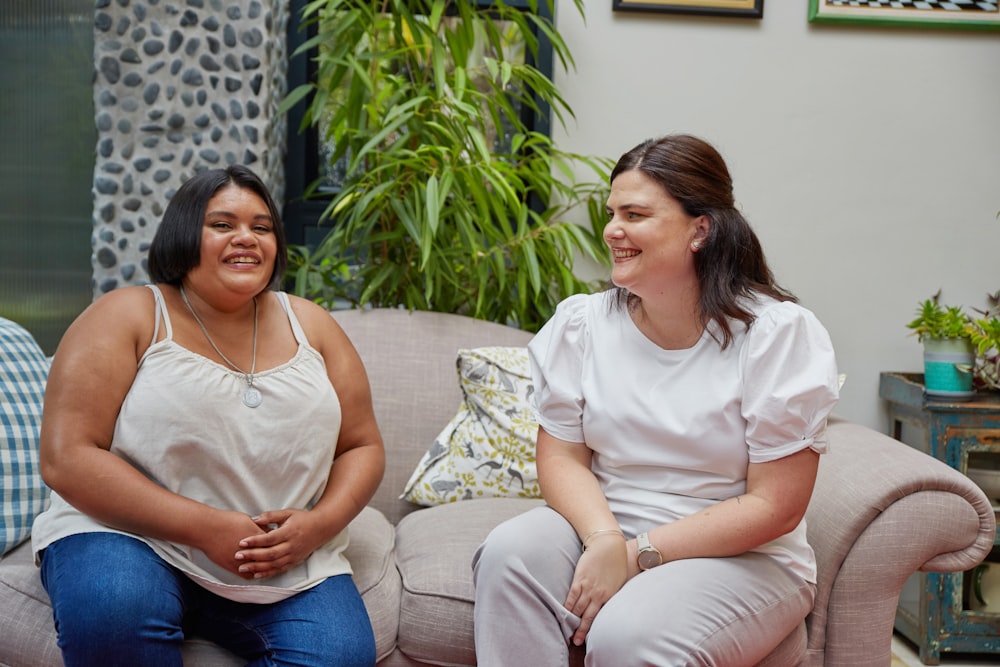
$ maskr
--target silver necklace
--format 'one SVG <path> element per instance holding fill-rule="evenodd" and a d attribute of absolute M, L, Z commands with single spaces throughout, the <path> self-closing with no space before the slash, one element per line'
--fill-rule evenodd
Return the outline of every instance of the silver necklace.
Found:
<path fill-rule="evenodd" d="M 183 286 L 179 286 L 182 299 L 210 344 L 217 354 L 232 368 L 243 375 L 247 383 L 247 388 L 242 397 L 242 401 L 247 407 L 256 408 L 262 403 L 262 393 L 253 385 L 256 361 L 256 355 L 258 332 L 258 318 L 257 297 L 253 298 L 254 308 L 253 342 L 252 351 L 252 365 L 249 373 L 245 372 L 225 356 L 210 336 L 206 328 L 189 301 Z"/>

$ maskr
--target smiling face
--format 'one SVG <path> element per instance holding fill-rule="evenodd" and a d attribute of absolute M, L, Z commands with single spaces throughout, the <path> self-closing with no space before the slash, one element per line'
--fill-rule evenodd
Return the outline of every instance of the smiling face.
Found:
<path fill-rule="evenodd" d="M 186 280 L 195 285 L 198 292 L 227 292 L 235 296 L 254 296 L 266 288 L 272 276 L 278 245 L 275 235 L 275 223 L 264 200 L 253 191 L 231 184 L 219 190 L 208 202 L 202 228 L 199 264 L 189 272 Z"/>
<path fill-rule="evenodd" d="M 697 289 L 697 278 L 694 265 L 694 254 L 710 228 L 706 216 L 693 217 L 687 214 L 679 202 L 668 194 L 658 183 L 641 171 L 633 169 L 619 174 L 612 183 L 607 205 L 609 220 L 604 231 L 604 240 L 612 251 L 613 267 L 611 277 L 613 283 L 644 299 L 652 299 L 678 289 Z"/>

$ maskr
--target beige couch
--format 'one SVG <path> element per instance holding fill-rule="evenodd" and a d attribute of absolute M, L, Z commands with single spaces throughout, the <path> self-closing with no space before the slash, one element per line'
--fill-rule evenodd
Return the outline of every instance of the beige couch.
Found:
<path fill-rule="evenodd" d="M 386 476 L 371 504 L 351 526 L 350 560 L 375 628 L 380 666 L 419 665 L 475 665 L 472 626 L 473 591 L 470 566 L 472 552 L 493 525 L 534 505 L 538 501 L 505 499 L 463 501 L 434 508 L 419 508 L 397 498 L 415 466 L 443 426 L 455 415 L 460 399 L 455 367 L 457 349 L 497 345 L 524 345 L 531 336 L 518 330 L 454 315 L 380 310 L 338 312 L 334 315 L 350 335 L 366 363 L 388 456 Z M 819 586 L 816 607 L 806 621 L 765 663 L 788 667 L 787 650 L 802 642 L 807 646 L 807 665 L 887 667 L 895 608 L 903 582 L 915 571 L 961 571 L 971 568 L 988 554 L 994 541 L 995 519 L 987 497 L 964 476 L 935 460 L 867 427 L 835 419 L 829 426 L 830 453 L 822 458 L 816 489 L 808 511 L 809 537 L 819 560 Z M 0 560 L 0 664 L 17 667 L 61 665 L 46 596 L 26 543 Z M 238 665 L 238 659 L 196 638 L 186 643 L 187 665 Z"/>

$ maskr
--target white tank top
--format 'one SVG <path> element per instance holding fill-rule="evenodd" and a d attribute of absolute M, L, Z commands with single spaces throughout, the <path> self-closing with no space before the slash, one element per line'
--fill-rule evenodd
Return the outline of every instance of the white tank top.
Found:
<path fill-rule="evenodd" d="M 280 366 L 255 374 L 254 383 L 264 398 L 257 408 L 248 408 L 241 400 L 247 384 L 243 374 L 174 343 L 169 315 L 158 287 L 150 285 L 157 301 L 154 341 L 140 359 L 137 374 L 120 410 L 110 450 L 166 489 L 211 506 L 255 515 L 263 511 L 290 508 L 309 509 L 318 501 L 326 487 L 341 425 L 341 408 L 320 354 L 310 346 L 284 292 L 275 293 L 288 317 L 298 345 L 296 355 Z M 243 602 L 268 603 L 284 599 L 335 575 L 352 572 L 343 552 L 349 542 L 346 529 L 292 570 L 252 584 L 212 563 L 200 550 L 134 534 L 197 583 L 226 598 Z M 90 519 L 52 492 L 50 508 L 37 518 L 32 531 L 33 550 L 37 553 L 56 540 L 77 533 L 101 531 L 122 533 Z M 165 329 L 165 339 L 158 341 L 161 318 Z"/>

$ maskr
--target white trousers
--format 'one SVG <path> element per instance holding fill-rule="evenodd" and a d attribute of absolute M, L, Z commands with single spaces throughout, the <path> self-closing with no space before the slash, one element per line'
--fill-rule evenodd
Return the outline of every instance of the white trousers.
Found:
<path fill-rule="evenodd" d="M 802 622 L 812 608 L 816 586 L 787 571 L 766 555 L 748 553 L 737 557 L 690 559 L 670 562 L 636 576 L 608 601 L 596 617 L 587 638 L 585 664 L 589 667 L 673 667 L 690 666 L 735 667 L 756 665 Z M 571 524 L 549 507 L 539 507 L 496 527 L 474 554 L 476 656 L 479 667 L 566 667 L 569 660 L 568 642 L 580 620 L 563 607 L 582 545 Z"/>

